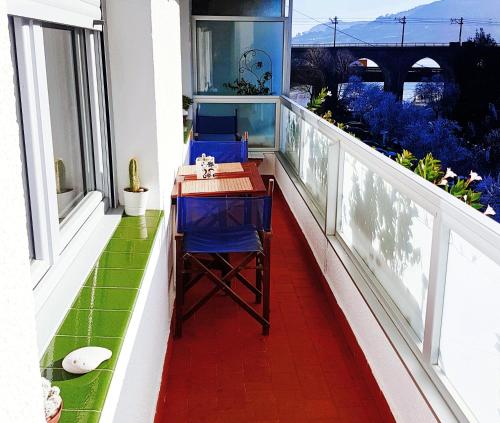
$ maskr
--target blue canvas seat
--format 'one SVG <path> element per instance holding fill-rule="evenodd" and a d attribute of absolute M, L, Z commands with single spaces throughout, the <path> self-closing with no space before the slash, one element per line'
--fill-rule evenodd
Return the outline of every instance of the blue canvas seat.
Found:
<path fill-rule="evenodd" d="M 237 126 L 237 110 L 235 110 L 235 114 L 232 116 L 209 116 L 203 115 L 198 112 L 196 116 L 196 133 L 217 134 L 231 134 L 235 135 L 238 131 Z"/>
<path fill-rule="evenodd" d="M 177 338 L 182 335 L 182 324 L 219 291 L 223 291 L 261 324 L 264 336 L 269 333 L 270 319 L 269 297 L 270 293 L 270 251 L 272 196 L 274 181 L 270 180 L 267 196 L 256 197 L 205 197 L 181 196 L 177 198 L 177 232 L 176 236 L 177 268 L 175 322 L 175 333 Z M 187 291 L 205 276 L 216 286 L 193 305 L 185 311 L 185 296 Z M 262 312 L 258 311 L 241 298 L 231 287 L 231 282 L 234 278 L 255 294 L 255 302 L 262 305 Z M 255 284 L 248 280 L 241 272 L 248 268 L 255 269 Z M 237 256 L 242 260 L 236 266 L 229 258 L 236 255 L 232 253 L 244 253 Z"/>
<path fill-rule="evenodd" d="M 238 132 L 238 124 L 237 109 L 235 109 L 234 115 L 228 116 L 211 116 L 203 115 L 197 112 L 195 124 L 196 129 L 195 132 L 195 139 L 199 140 L 232 141 L 238 141 L 242 138 Z"/>
<path fill-rule="evenodd" d="M 239 141 L 241 137 L 237 135 L 233 134 L 224 134 L 202 133 L 197 133 L 196 139 L 198 140 L 211 141 Z"/>
<path fill-rule="evenodd" d="M 248 162 L 248 143 L 246 140 L 236 141 L 223 141 L 191 140 L 189 146 L 189 164 L 196 164 L 196 158 L 201 157 L 203 153 L 208 156 L 213 156 L 215 159 L 215 163 Z"/>

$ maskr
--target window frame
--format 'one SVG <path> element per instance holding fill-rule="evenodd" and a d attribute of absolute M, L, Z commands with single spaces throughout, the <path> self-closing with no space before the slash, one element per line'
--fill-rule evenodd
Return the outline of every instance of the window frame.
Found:
<path fill-rule="evenodd" d="M 98 31 L 43 22 L 28 18 L 12 17 L 12 23 L 21 116 L 26 162 L 28 185 L 32 219 L 33 247 L 36 255 L 31 262 L 31 270 L 33 289 L 37 287 L 51 268 L 59 263 L 59 258 L 79 232 L 98 210 L 100 204 L 104 202 L 104 209 L 108 208 L 112 194 L 110 150 L 108 132 L 108 118 L 105 95 L 104 67 L 101 55 L 101 36 Z M 89 137 L 92 152 L 81 152 L 88 155 L 82 165 L 91 165 L 90 171 L 95 179 L 94 190 L 87 193 L 84 197 L 60 224 L 58 213 L 55 180 L 54 161 L 49 98 L 44 47 L 43 27 L 52 27 L 70 30 L 73 36 L 77 97 L 81 136 Z"/>
<path fill-rule="evenodd" d="M 191 48 L 192 68 L 191 73 L 193 92 L 193 99 L 196 107 L 198 103 L 266 103 L 271 102 L 276 104 L 276 110 L 275 143 L 273 147 L 250 147 L 251 151 L 259 154 L 265 152 L 275 152 L 279 151 L 281 135 L 281 109 L 280 105 L 282 96 L 289 93 L 290 78 L 289 74 L 290 70 L 290 63 L 291 43 L 290 38 L 292 23 L 293 0 L 282 0 L 282 11 L 281 16 L 272 17 L 264 16 L 228 16 L 206 15 L 191 15 Z M 281 61 L 282 70 L 281 81 L 281 92 L 274 95 L 251 96 L 198 94 L 197 32 L 197 21 L 223 21 L 236 22 L 240 21 L 251 22 L 281 22 L 283 25 L 283 45 Z M 196 116 L 192 117 L 195 121 Z"/>

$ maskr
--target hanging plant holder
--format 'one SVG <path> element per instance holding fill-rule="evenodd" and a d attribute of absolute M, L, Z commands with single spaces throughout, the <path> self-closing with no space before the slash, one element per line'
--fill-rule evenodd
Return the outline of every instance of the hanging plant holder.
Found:
<path fill-rule="evenodd" d="M 240 57 L 238 71 L 239 78 L 232 83 L 225 83 L 224 87 L 229 88 L 236 91 L 238 95 L 271 95 L 273 91 L 272 82 L 272 60 L 269 54 L 263 50 L 259 49 L 251 49 L 244 52 Z"/>

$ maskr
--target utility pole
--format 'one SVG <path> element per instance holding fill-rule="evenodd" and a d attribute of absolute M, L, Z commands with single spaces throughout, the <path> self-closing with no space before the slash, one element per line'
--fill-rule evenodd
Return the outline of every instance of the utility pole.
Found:
<path fill-rule="evenodd" d="M 462 17 L 458 19 L 456 18 L 452 18 L 451 20 L 451 24 L 458 24 L 460 25 L 459 36 L 459 45 L 462 46 L 462 31 L 464 22 L 464 18 Z"/>
<path fill-rule="evenodd" d="M 336 15 L 334 19 L 332 19 L 330 18 L 331 23 L 334 24 L 334 37 L 333 46 L 336 47 L 336 34 L 337 30 L 338 18 Z"/>
<path fill-rule="evenodd" d="M 401 24 L 402 24 L 402 30 L 401 47 L 405 46 L 404 45 L 405 28 L 407 21 L 406 15 L 401 18 L 396 18 L 397 21 Z"/>

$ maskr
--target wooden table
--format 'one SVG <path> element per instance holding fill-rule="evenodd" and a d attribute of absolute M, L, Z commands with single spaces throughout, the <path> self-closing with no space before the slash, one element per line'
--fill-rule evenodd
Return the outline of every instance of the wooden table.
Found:
<path fill-rule="evenodd" d="M 243 172 L 229 172 L 217 174 L 214 179 L 225 179 L 248 178 L 251 185 L 248 189 L 240 190 L 219 191 L 207 192 L 191 192 L 187 195 L 194 196 L 222 196 L 227 195 L 227 196 L 250 195 L 254 196 L 263 195 L 266 193 L 266 188 L 257 167 L 257 164 L 253 162 L 246 162 L 241 164 L 243 168 Z M 173 204 L 175 204 L 179 189 L 179 183 L 192 180 L 197 180 L 196 175 L 188 175 L 184 176 L 176 176 L 176 182 L 172 190 L 171 196 Z"/>

